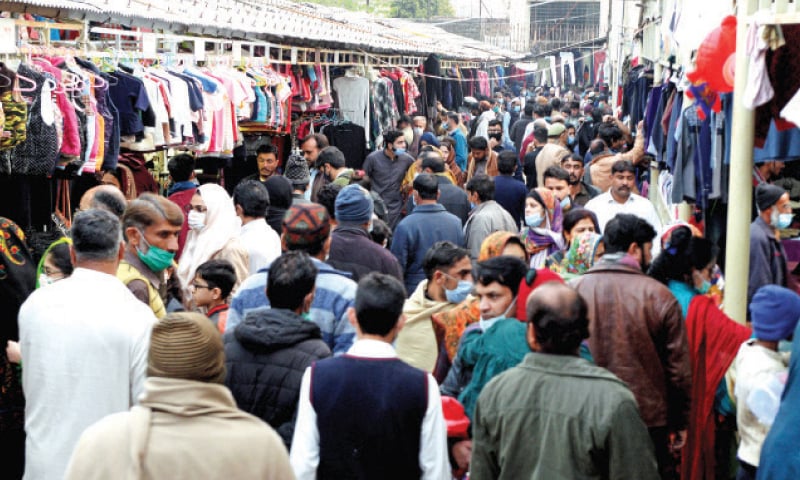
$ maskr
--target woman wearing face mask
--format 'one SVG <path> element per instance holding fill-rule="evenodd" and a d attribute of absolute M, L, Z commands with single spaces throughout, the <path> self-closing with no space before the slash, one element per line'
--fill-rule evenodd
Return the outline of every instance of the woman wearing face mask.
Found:
<path fill-rule="evenodd" d="M 45 251 L 37 267 L 37 279 L 36 288 L 40 288 L 51 284 L 69 277 L 74 269 L 70 256 L 70 246 L 72 243 L 71 239 L 64 237 L 52 243 Z"/>
<path fill-rule="evenodd" d="M 236 213 L 231 199 L 223 187 L 215 184 L 204 184 L 198 188 L 189 205 L 188 222 L 190 230 L 178 269 L 178 275 L 184 288 L 184 298 L 190 301 L 192 293 L 190 287 L 194 279 L 197 267 L 211 259 L 224 259 L 232 263 L 236 272 L 237 282 L 234 288 L 234 293 L 238 285 L 248 276 L 249 258 L 247 251 L 240 243 L 238 238 L 241 227 L 241 221 Z"/>
<path fill-rule="evenodd" d="M 674 229 L 659 256 L 654 260 L 648 274 L 668 286 L 680 304 L 685 320 L 692 370 L 692 398 L 686 446 L 682 453 L 682 478 L 714 478 L 714 466 L 705 459 L 715 459 L 715 429 L 719 422 L 716 417 L 736 415 L 724 377 L 742 343 L 750 337 L 750 329 L 738 324 L 725 315 L 706 294 L 710 287 L 711 272 L 716 262 L 717 248 L 708 240 L 694 236 L 689 226 L 680 226 Z"/>
<path fill-rule="evenodd" d="M 536 188 L 529 193 L 525 203 L 525 225 L 520 235 L 527 252 L 530 256 L 530 267 L 536 269 L 540 268 L 544 265 L 547 258 L 554 253 L 564 248 L 564 241 L 561 234 L 562 228 L 562 213 L 560 204 L 551 190 L 543 188 Z"/>
<path fill-rule="evenodd" d="M 582 208 L 574 208 L 563 214 L 562 228 L 562 232 L 565 248 L 550 255 L 545 262 L 545 267 L 553 269 L 555 265 L 562 263 L 575 237 L 585 232 L 598 232 L 600 231 L 596 215 L 592 211 Z"/>
<path fill-rule="evenodd" d="M 604 246 L 602 242 L 602 236 L 592 231 L 586 231 L 574 236 L 569 249 L 561 262 L 549 266 L 550 270 L 560 274 L 565 281 L 569 281 L 577 277 L 582 275 L 592 267 L 595 263 L 604 254 Z"/>

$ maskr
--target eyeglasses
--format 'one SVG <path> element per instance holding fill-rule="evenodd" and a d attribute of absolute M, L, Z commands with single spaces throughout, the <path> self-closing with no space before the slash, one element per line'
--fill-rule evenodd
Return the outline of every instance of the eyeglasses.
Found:
<path fill-rule="evenodd" d="M 189 212 L 193 210 L 199 213 L 203 213 L 207 212 L 207 207 L 203 205 L 195 205 L 187 204 L 184 208 L 185 212 Z"/>
<path fill-rule="evenodd" d="M 214 289 L 209 285 L 201 285 L 193 282 L 192 287 L 194 290 L 203 289 Z"/>

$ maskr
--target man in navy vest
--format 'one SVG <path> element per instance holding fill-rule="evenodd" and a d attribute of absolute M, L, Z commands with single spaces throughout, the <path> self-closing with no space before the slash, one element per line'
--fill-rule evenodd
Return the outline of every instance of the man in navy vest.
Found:
<path fill-rule="evenodd" d="M 412 367 L 398 359 L 392 344 L 404 322 L 402 310 L 406 295 L 402 282 L 386 274 L 371 273 L 359 281 L 354 307 L 349 310 L 349 318 L 357 332 L 357 340 L 345 356 L 319 361 L 306 370 L 302 381 L 296 426 L 290 456 L 293 469 L 298 480 L 367 478 L 398 479 L 416 478 L 446 480 L 450 474 L 447 452 L 446 430 L 437 383 L 431 375 Z"/>

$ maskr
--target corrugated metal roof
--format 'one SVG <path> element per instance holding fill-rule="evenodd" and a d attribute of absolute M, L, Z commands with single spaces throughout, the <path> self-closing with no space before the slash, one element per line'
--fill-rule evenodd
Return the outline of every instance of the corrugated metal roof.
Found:
<path fill-rule="evenodd" d="M 84 17 L 96 20 L 134 25 L 149 22 L 227 32 L 253 40 L 279 40 L 285 43 L 296 43 L 300 46 L 312 46 L 360 49 L 374 52 L 425 56 L 436 52 L 445 58 L 478 60 L 521 59 L 521 54 L 496 47 L 450 33 L 429 24 L 420 24 L 398 19 L 376 19 L 366 14 L 313 4 L 293 2 L 289 0 L 64 0 L 0 0 L 0 9 L 17 11 L 22 10 L 53 9 L 59 17 Z"/>

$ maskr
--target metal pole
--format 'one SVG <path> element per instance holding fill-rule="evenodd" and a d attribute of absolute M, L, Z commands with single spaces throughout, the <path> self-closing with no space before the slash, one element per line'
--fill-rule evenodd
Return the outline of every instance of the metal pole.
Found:
<path fill-rule="evenodd" d="M 724 309 L 727 315 L 741 324 L 745 324 L 747 315 L 747 293 L 749 273 L 750 226 L 752 193 L 752 179 L 754 132 L 754 112 L 743 107 L 742 98 L 747 82 L 749 59 L 746 52 L 747 18 L 755 12 L 757 5 L 756 0 L 747 0 L 738 4 L 737 36 L 731 154 L 725 273 L 726 283 L 725 288 Z"/>

